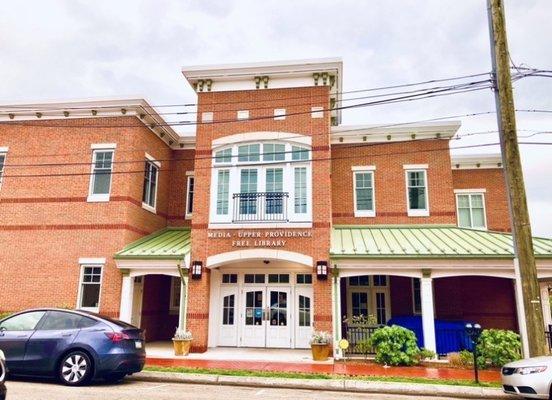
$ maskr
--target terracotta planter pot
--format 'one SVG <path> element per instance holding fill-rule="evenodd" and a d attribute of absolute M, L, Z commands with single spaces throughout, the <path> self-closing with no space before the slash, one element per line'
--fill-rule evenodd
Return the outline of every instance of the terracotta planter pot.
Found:
<path fill-rule="evenodd" d="M 192 341 L 193 340 L 181 340 L 173 339 L 173 343 L 175 355 L 178 356 L 185 356 L 189 354 L 190 349 Z"/>
<path fill-rule="evenodd" d="M 328 359 L 330 352 L 330 348 L 329 344 L 313 344 L 315 343 L 311 344 L 312 357 L 314 361 L 325 361 Z"/>

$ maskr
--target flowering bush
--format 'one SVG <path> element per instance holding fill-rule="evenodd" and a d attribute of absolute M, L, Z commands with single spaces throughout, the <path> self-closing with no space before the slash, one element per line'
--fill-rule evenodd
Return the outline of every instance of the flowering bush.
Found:
<path fill-rule="evenodd" d="M 173 339 L 176 340 L 192 340 L 193 338 L 192 333 L 183 329 L 177 328 L 174 335 Z"/>
<path fill-rule="evenodd" d="M 328 344 L 332 342 L 332 337 L 330 333 L 329 332 L 321 331 L 314 331 L 312 335 L 310 340 L 310 344 Z"/>
<path fill-rule="evenodd" d="M 396 325 L 379 328 L 375 330 L 370 339 L 370 344 L 376 351 L 375 361 L 382 364 L 395 366 L 402 365 L 413 365 L 419 362 L 420 350 L 417 344 L 417 339 L 413 331 L 407 329 Z"/>

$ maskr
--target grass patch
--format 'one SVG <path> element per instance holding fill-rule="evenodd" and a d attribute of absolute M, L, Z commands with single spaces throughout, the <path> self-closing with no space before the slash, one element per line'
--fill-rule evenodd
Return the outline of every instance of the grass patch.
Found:
<path fill-rule="evenodd" d="M 218 369 L 182 367 L 169 367 L 145 366 L 144 371 L 186 373 L 231 376 L 256 377 L 277 378 L 304 379 L 330 380 L 331 379 L 350 379 L 366 381 L 409 383 L 436 384 L 454 386 L 463 386 L 482 387 L 497 388 L 501 386 L 499 382 L 485 382 L 478 384 L 469 380 L 454 380 L 408 377 L 363 376 L 350 376 L 330 374 L 316 373 L 287 372 L 273 371 L 236 370 L 230 369 Z"/>

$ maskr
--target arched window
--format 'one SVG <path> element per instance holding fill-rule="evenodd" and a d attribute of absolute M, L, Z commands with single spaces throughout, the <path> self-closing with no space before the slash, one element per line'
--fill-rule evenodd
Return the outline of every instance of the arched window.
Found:
<path fill-rule="evenodd" d="M 211 192 L 210 223 L 215 224 L 300 223 L 308 223 L 312 222 L 311 185 L 311 151 L 309 146 L 293 142 L 277 141 L 265 141 L 261 142 L 245 142 L 219 147 L 213 150 L 213 167 Z"/>

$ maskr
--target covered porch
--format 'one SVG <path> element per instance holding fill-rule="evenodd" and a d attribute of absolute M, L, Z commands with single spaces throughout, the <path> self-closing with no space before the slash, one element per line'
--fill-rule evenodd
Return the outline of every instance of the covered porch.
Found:
<path fill-rule="evenodd" d="M 479 323 L 484 328 L 510 329 L 521 333 L 523 341 L 525 329 L 523 324 L 518 324 L 518 316 L 522 312 L 516 299 L 519 293 L 513 261 L 512 241 L 509 234 L 459 228 L 452 226 L 412 226 L 380 227 L 350 226 L 333 228 L 331 255 L 334 271 L 334 298 L 335 314 L 342 317 L 334 323 L 335 339 L 347 338 L 351 345 L 348 355 L 367 350 L 354 348 L 379 326 L 395 324 L 407 327 L 416 333 L 420 345 L 439 354 L 462 350 L 470 345 L 465 337 L 463 326 L 466 322 Z M 534 244 L 541 284 L 541 298 L 546 330 L 551 319 L 548 298 L 548 281 L 552 276 L 552 240 L 534 238 Z M 364 319 L 357 318 L 364 313 Z"/>
<path fill-rule="evenodd" d="M 114 258 L 122 274 L 121 301 L 119 319 L 139 327 L 145 330 L 147 341 L 170 341 L 177 327 L 184 328 L 186 324 L 189 255 L 191 246 L 190 228 L 166 228 L 133 242 L 117 253 Z"/>

